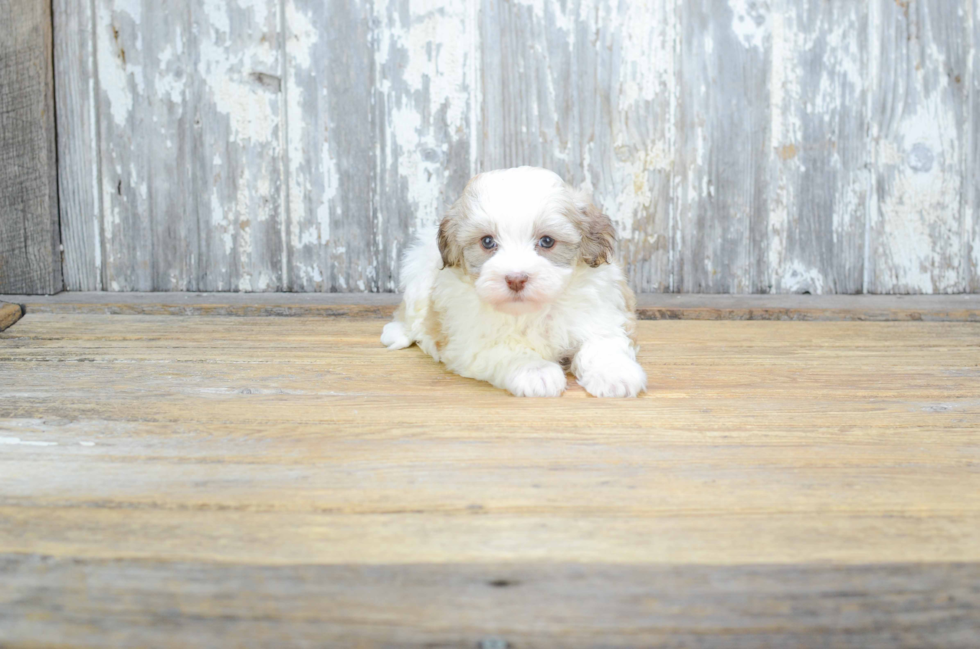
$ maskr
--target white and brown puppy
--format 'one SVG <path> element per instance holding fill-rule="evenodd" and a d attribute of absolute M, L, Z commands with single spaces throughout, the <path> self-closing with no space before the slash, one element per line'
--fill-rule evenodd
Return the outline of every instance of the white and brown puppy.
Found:
<path fill-rule="evenodd" d="M 613 260 L 615 233 L 611 220 L 592 204 L 590 196 L 565 184 L 559 176 L 545 169 L 522 167 L 482 173 L 471 180 L 436 230 L 425 231 L 404 258 L 401 277 L 404 300 L 392 322 L 385 326 L 380 341 L 390 349 L 402 349 L 416 343 L 428 354 L 462 376 L 483 380 L 520 396 L 558 397 L 566 388 L 565 364 L 589 393 L 598 397 L 634 397 L 646 388 L 646 375 L 636 360 L 636 349 L 632 336 L 635 321 L 634 300 L 620 267 Z"/>

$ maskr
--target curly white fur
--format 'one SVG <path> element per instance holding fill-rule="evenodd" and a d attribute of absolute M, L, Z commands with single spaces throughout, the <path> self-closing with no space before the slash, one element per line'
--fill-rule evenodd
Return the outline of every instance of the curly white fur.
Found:
<path fill-rule="evenodd" d="M 422 232 L 417 243 L 406 254 L 401 272 L 404 300 L 393 321 L 384 327 L 381 342 L 390 349 L 401 349 L 416 343 L 428 354 L 462 376 L 483 380 L 520 396 L 558 397 L 566 388 L 565 364 L 589 393 L 598 397 L 634 397 L 646 389 L 646 375 L 636 360 L 636 348 L 631 338 L 634 321 L 633 298 L 620 267 L 612 260 L 613 226 L 585 194 L 566 185 L 558 176 L 544 169 L 524 167 L 484 173 L 472 179 L 437 229 Z M 508 285 L 508 277 L 526 276 L 525 286 Z M 487 237 L 492 238 L 493 247 L 486 248 Z"/>

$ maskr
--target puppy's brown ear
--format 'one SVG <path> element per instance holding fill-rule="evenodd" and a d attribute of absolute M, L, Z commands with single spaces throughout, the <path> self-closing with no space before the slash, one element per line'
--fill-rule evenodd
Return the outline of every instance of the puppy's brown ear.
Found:
<path fill-rule="evenodd" d="M 450 208 L 440 223 L 438 231 L 438 246 L 442 257 L 443 267 L 457 267 L 463 264 L 463 252 L 456 239 L 456 233 L 459 223 L 460 208 L 458 202 Z"/>
<path fill-rule="evenodd" d="M 591 267 L 595 268 L 604 263 L 611 263 L 614 254 L 616 239 L 616 231 L 611 219 L 606 215 L 593 203 L 590 195 L 586 191 L 578 190 L 575 194 L 575 208 L 578 213 L 578 225 L 582 233 L 581 252 L 584 261 Z"/>

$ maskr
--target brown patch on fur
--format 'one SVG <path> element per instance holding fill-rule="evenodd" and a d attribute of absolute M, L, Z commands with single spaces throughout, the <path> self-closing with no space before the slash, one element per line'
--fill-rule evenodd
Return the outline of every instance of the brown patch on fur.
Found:
<path fill-rule="evenodd" d="M 426 335 L 432 340 L 437 350 L 440 351 L 448 344 L 449 340 L 442 328 L 442 321 L 441 316 L 434 306 L 431 299 L 427 309 L 426 316 L 423 323 Z"/>
<path fill-rule="evenodd" d="M 464 262 L 464 252 L 458 241 L 458 231 L 464 211 L 463 204 L 465 197 L 465 189 L 464 196 L 455 202 L 447 211 L 439 226 L 438 233 L 438 245 L 444 267 L 461 267 Z"/>
<path fill-rule="evenodd" d="M 438 232 L 438 245 L 444 267 L 456 267 L 462 264 L 463 257 L 456 244 L 454 235 L 455 225 L 453 215 L 448 214 L 443 219 L 440 224 Z"/>
<path fill-rule="evenodd" d="M 636 309 L 637 304 L 635 295 L 623 277 L 619 282 L 619 287 L 623 297 L 627 314 L 627 318 L 624 329 L 635 347 L 637 343 L 636 336 L 636 324 L 637 322 Z"/>
<path fill-rule="evenodd" d="M 576 209 L 578 213 L 577 218 L 572 217 L 582 234 L 581 251 L 583 259 L 589 266 L 594 268 L 611 261 L 615 250 L 616 236 L 615 228 L 610 218 L 606 215 L 592 202 L 591 198 L 587 193 L 580 190 L 575 197 Z"/>

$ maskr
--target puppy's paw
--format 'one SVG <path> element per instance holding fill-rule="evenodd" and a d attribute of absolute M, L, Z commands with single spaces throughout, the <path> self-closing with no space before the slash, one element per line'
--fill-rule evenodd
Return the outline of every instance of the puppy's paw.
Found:
<path fill-rule="evenodd" d="M 643 369 L 635 360 L 625 358 L 612 358 L 583 372 L 578 381 L 587 392 L 596 397 L 611 397 L 615 398 L 630 397 L 635 397 L 646 389 L 647 378 Z"/>
<path fill-rule="evenodd" d="M 566 388 L 566 379 L 564 370 L 556 363 L 544 361 L 539 361 L 520 366 L 511 374 L 506 383 L 507 389 L 516 396 L 525 397 L 559 397 Z"/>
<path fill-rule="evenodd" d="M 393 321 L 385 325 L 381 337 L 381 343 L 391 350 L 403 349 L 409 347 L 413 342 L 408 336 L 402 323 L 397 321 Z"/>

